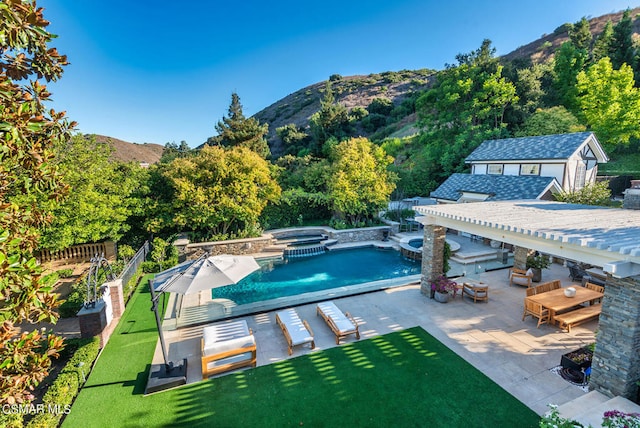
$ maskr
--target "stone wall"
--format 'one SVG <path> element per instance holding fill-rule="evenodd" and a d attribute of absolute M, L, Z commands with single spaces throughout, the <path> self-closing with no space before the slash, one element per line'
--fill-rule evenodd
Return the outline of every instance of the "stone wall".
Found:
<path fill-rule="evenodd" d="M 623 204 L 623 208 L 628 209 L 640 210 L 640 189 L 634 188 L 630 188 L 625 191 Z"/>
<path fill-rule="evenodd" d="M 377 240 L 382 240 L 386 234 L 388 235 L 390 230 L 390 226 L 381 226 L 375 227 L 341 230 L 327 229 L 329 238 L 337 240 L 340 243 L 346 243 L 366 241 Z"/>
<path fill-rule="evenodd" d="M 443 259 L 446 228 L 441 226 L 426 225 L 424 228 L 422 264 L 421 271 L 421 294 L 430 295 L 431 291 L 430 283 L 443 273 L 444 260 Z"/>
<path fill-rule="evenodd" d="M 611 397 L 618 395 L 637 402 L 638 398 L 638 387 L 637 382 L 640 378 L 640 298 L 640 277 L 636 277 L 620 279 L 609 277 L 606 284 L 605 295 L 599 322 L 596 347 L 592 364 L 590 387 Z"/>
<path fill-rule="evenodd" d="M 270 234 L 266 234 L 260 237 L 232 240 L 198 243 L 181 243 L 181 245 L 174 244 L 178 249 L 181 261 L 189 259 L 195 259 L 202 255 L 205 251 L 212 255 L 228 254 L 241 255 L 260 253 L 267 247 L 273 244 L 275 238 Z"/>

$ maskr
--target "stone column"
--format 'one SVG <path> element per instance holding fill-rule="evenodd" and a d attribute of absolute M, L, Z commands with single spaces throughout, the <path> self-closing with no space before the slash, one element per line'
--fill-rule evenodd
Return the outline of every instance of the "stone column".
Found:
<path fill-rule="evenodd" d="M 113 318 L 118 319 L 121 317 L 125 309 L 124 299 L 123 292 L 122 279 L 116 279 L 116 280 L 108 282 L 105 284 L 109 289 L 109 293 L 111 300 L 111 305 L 113 314 Z"/>
<path fill-rule="evenodd" d="M 526 247 L 514 246 L 514 268 L 521 269 L 526 269 L 526 261 L 529 251 Z"/>
<path fill-rule="evenodd" d="M 638 351 L 640 347 L 640 298 L 640 276 L 621 279 L 609 277 L 606 286 L 599 323 L 596 346 L 593 360 L 590 387 L 610 397 L 622 396 L 632 401 L 637 401 L 639 397 L 637 381 L 640 380 L 640 356 Z"/>
<path fill-rule="evenodd" d="M 425 225 L 424 230 L 423 244 L 422 263 L 421 271 L 422 275 L 421 280 L 421 293 L 429 296 L 431 292 L 430 282 L 434 280 L 439 276 L 443 274 L 443 259 L 445 239 L 445 234 L 446 228 L 442 226 Z"/>

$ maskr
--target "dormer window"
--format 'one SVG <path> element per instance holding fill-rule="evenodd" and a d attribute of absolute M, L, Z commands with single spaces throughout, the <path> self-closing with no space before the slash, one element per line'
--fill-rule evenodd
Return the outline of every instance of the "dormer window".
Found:
<path fill-rule="evenodd" d="M 525 165 L 521 165 L 520 174 L 521 175 L 539 175 L 540 173 L 540 165 L 538 164 L 523 164 Z"/>
<path fill-rule="evenodd" d="M 501 175 L 503 174 L 503 165 L 501 164 L 489 164 L 488 167 L 487 172 L 488 174 Z"/>

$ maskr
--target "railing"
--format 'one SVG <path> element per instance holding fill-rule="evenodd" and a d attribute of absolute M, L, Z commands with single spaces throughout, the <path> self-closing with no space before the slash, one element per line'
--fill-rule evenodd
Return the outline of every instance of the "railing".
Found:
<path fill-rule="evenodd" d="M 115 243 L 111 241 L 107 241 L 107 242 L 76 245 L 59 251 L 52 252 L 48 250 L 41 250 L 37 257 L 38 261 L 42 264 L 48 263 L 57 264 L 67 264 L 88 262 L 97 254 L 103 254 L 106 259 L 111 260 L 115 260 Z"/>
<path fill-rule="evenodd" d="M 145 261 L 148 254 L 150 250 L 150 245 L 148 241 L 145 242 L 128 263 L 120 274 L 118 279 L 122 279 L 123 286 L 126 286 L 130 280 L 136 272 L 141 263 Z"/>

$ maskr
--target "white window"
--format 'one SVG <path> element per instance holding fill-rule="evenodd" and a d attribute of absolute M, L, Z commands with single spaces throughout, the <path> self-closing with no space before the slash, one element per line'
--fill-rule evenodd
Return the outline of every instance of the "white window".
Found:
<path fill-rule="evenodd" d="M 538 164 L 524 164 L 526 165 L 521 165 L 521 169 L 520 174 L 523 175 L 539 175 L 540 171 L 540 165 Z"/>
<path fill-rule="evenodd" d="M 578 162 L 577 169 L 576 168 L 575 188 L 576 190 L 581 189 L 584 187 L 586 178 L 586 166 L 584 162 Z"/>
<path fill-rule="evenodd" d="M 487 173 L 490 174 L 494 174 L 499 175 L 503 174 L 503 165 L 501 164 L 490 164 L 489 166 L 488 164 L 488 169 Z"/>

